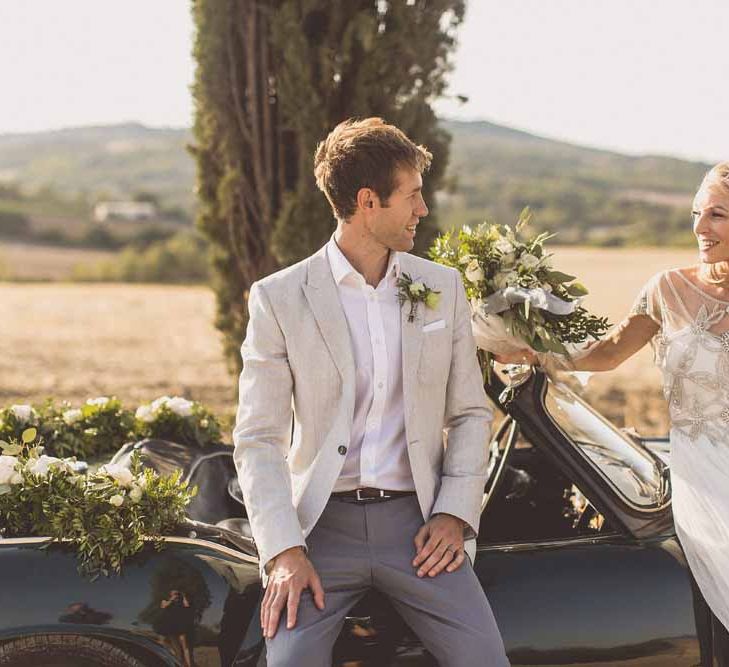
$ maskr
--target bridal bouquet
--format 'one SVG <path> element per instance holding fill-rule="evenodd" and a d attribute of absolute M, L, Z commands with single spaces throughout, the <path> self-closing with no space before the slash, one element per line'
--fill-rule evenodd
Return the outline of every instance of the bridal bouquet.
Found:
<path fill-rule="evenodd" d="M 0 538 L 35 536 L 47 537 L 59 542 L 70 542 L 75 548 L 81 572 L 94 577 L 100 574 L 119 573 L 124 560 L 140 551 L 150 541 L 157 549 L 162 547 L 161 535 L 172 533 L 185 519 L 185 507 L 195 494 L 180 478 L 180 472 L 167 476 L 160 476 L 152 470 L 142 468 L 141 457 L 137 451 L 132 454 L 131 468 L 109 464 L 88 475 L 79 471 L 75 459 L 62 459 L 46 455 L 36 442 L 37 432 L 34 427 L 23 431 L 21 443 L 0 442 Z"/>
<path fill-rule="evenodd" d="M 528 240 L 521 239 L 521 233 L 532 217 L 528 208 L 523 211 L 515 228 L 483 223 L 474 228 L 465 225 L 457 234 L 447 233 L 438 237 L 430 251 L 431 258 L 439 263 L 456 268 L 461 273 L 472 310 L 472 327 L 477 346 L 489 353 L 506 354 L 530 349 L 536 352 L 551 352 L 569 356 L 568 346 L 603 336 L 609 327 L 608 320 L 590 314 L 580 304 L 588 290 L 574 277 L 553 268 L 550 254 L 545 252 L 544 244 L 552 236 L 544 232 Z"/>

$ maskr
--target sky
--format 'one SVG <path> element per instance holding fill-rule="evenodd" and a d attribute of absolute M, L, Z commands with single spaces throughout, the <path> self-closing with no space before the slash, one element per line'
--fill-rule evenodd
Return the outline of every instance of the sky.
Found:
<path fill-rule="evenodd" d="M 729 41 L 729 1 L 717 0 L 470 0 L 455 56 L 450 91 L 454 97 L 436 102 L 437 113 L 444 117 L 487 120 L 558 139 L 635 154 L 655 153 L 713 162 L 729 158 L 729 78 L 726 46 Z M 0 134 L 134 121 L 153 126 L 190 126 L 193 112 L 189 89 L 195 68 L 191 53 L 194 30 L 187 0 L 63 0 L 4 0 L 0 5 Z M 454 96 L 467 95 L 469 103 L 459 105 Z"/>

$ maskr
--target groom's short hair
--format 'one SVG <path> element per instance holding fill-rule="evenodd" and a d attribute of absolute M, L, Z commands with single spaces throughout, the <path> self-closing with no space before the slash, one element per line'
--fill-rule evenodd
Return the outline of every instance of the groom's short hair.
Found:
<path fill-rule="evenodd" d="M 377 117 L 362 119 L 349 119 L 337 125 L 324 140 L 319 143 L 315 152 L 314 164 L 317 187 L 323 191 L 331 205 L 337 219 L 346 220 L 355 213 L 357 193 L 362 188 L 370 188 L 376 193 L 384 207 L 397 186 L 396 173 L 398 168 L 409 167 L 423 174 L 429 167 L 433 156 L 424 146 L 415 144 L 398 128 Z"/>

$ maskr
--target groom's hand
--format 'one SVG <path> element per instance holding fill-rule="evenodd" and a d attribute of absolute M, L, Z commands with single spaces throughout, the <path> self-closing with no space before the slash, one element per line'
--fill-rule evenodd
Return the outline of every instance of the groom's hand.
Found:
<path fill-rule="evenodd" d="M 286 607 L 287 619 L 286 629 L 294 628 L 302 590 L 310 588 L 315 604 L 320 610 L 324 610 L 324 591 L 319 577 L 314 568 L 301 547 L 294 547 L 279 554 L 271 560 L 268 584 L 266 588 L 261 607 L 261 625 L 264 638 L 272 638 L 277 630 L 281 614 Z"/>
<path fill-rule="evenodd" d="M 418 567 L 417 576 L 422 577 L 426 575 L 434 577 L 444 569 L 448 572 L 453 572 L 461 566 L 465 559 L 463 534 L 464 530 L 464 521 L 452 515 L 443 513 L 434 515 L 420 528 L 415 537 L 416 556 L 413 562 L 413 567 Z"/>

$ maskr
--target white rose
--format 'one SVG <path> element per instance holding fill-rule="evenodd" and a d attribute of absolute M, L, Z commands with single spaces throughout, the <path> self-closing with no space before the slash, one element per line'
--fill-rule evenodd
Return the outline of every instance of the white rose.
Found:
<path fill-rule="evenodd" d="M 529 253 L 524 253 L 520 258 L 520 264 L 529 270 L 534 269 L 539 263 L 539 259 L 535 256 Z"/>
<path fill-rule="evenodd" d="M 423 283 L 419 282 L 412 282 L 409 287 L 409 289 L 410 293 L 415 295 L 420 293 L 424 291 L 425 287 Z"/>
<path fill-rule="evenodd" d="M 43 477 L 47 475 L 51 467 L 61 469 L 67 472 L 72 472 L 71 466 L 65 461 L 58 458 L 45 455 L 41 455 L 38 459 L 32 459 L 27 463 L 27 468 L 30 473 Z"/>
<path fill-rule="evenodd" d="M 483 270 L 476 259 L 473 259 L 468 265 L 465 270 L 465 275 L 468 280 L 474 284 L 480 282 L 484 280 L 485 275 Z"/>
<path fill-rule="evenodd" d="M 119 494 L 115 494 L 109 498 L 109 503 L 114 506 L 117 507 L 121 506 L 123 504 L 124 500 L 123 496 Z"/>
<path fill-rule="evenodd" d="M 86 404 L 93 406 L 104 406 L 109 402 L 109 398 L 104 396 L 99 397 L 87 399 Z"/>
<path fill-rule="evenodd" d="M 7 485 L 13 483 L 12 480 L 18 471 L 16 469 L 18 460 L 16 457 L 4 455 L 0 455 L 0 485 Z"/>
<path fill-rule="evenodd" d="M 129 493 L 129 496 L 132 502 L 137 503 L 140 501 L 143 495 L 143 489 L 138 486 L 133 486 Z"/>
<path fill-rule="evenodd" d="M 497 289 L 504 289 L 507 285 L 507 277 L 512 272 L 499 272 L 494 278 L 493 282 Z"/>
<path fill-rule="evenodd" d="M 99 469 L 99 473 L 107 475 L 111 477 L 122 487 L 130 487 L 134 481 L 134 477 L 132 473 L 129 469 L 118 464 L 112 464 L 110 463 L 103 466 Z"/>
<path fill-rule="evenodd" d="M 514 252 L 513 252 L 502 255 L 500 264 L 504 267 L 511 267 L 515 264 L 516 256 Z"/>
<path fill-rule="evenodd" d="M 144 422 L 150 422 L 154 421 L 155 417 L 154 412 L 150 404 L 146 404 L 138 407 L 135 413 L 135 417 L 140 420 Z"/>
<path fill-rule="evenodd" d="M 79 409 L 70 409 L 63 412 L 62 416 L 64 421 L 68 426 L 82 419 L 83 415 L 82 411 Z"/>
<path fill-rule="evenodd" d="M 21 405 L 12 405 L 10 409 L 18 421 L 22 424 L 30 422 L 34 412 L 32 407 L 29 405 L 23 404 Z"/>
<path fill-rule="evenodd" d="M 182 417 L 186 417 L 192 415 L 193 402 L 177 396 L 170 399 L 167 403 L 167 408 L 174 413 Z"/>
<path fill-rule="evenodd" d="M 504 238 L 500 238 L 495 242 L 494 247 L 503 255 L 508 254 L 514 252 L 514 247 L 511 242 Z"/>
<path fill-rule="evenodd" d="M 166 406 L 169 401 L 171 400 L 169 396 L 163 396 L 154 400 L 151 404 L 151 410 L 156 413 L 161 407 Z"/>

